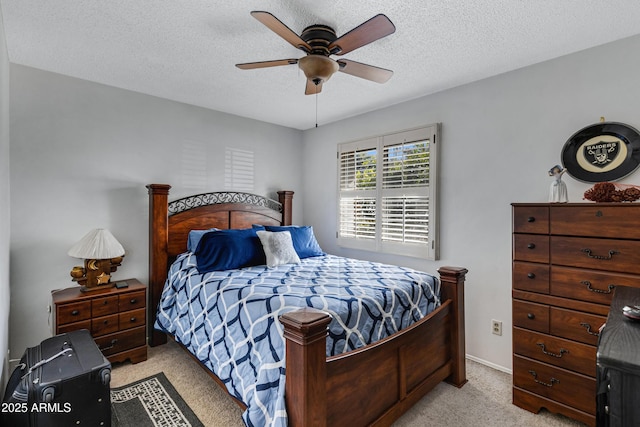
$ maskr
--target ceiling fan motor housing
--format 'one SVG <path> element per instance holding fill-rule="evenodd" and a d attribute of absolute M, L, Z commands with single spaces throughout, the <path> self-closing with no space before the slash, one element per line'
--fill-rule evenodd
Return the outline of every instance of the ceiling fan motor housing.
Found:
<path fill-rule="evenodd" d="M 323 25 L 317 24 L 308 27 L 304 29 L 300 37 L 312 48 L 306 57 L 301 58 L 298 62 L 299 67 L 305 74 L 307 78 L 317 85 L 328 80 L 339 68 L 337 62 L 329 58 L 330 52 L 328 47 L 337 37 L 335 31 L 330 27 Z"/>

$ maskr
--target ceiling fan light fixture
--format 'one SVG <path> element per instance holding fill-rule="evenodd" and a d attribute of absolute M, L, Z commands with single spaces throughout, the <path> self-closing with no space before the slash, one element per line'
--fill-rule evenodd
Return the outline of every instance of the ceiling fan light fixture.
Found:
<path fill-rule="evenodd" d="M 319 55 L 307 55 L 298 61 L 299 68 L 303 71 L 308 80 L 315 82 L 317 81 L 322 82 L 326 82 L 334 73 L 338 71 L 339 67 L 337 62 L 328 57 Z"/>

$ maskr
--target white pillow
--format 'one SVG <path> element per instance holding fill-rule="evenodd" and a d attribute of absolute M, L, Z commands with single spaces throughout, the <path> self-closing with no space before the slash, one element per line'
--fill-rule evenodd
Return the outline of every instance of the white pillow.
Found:
<path fill-rule="evenodd" d="M 266 258 L 267 266 L 271 268 L 279 265 L 288 264 L 299 264 L 300 260 L 293 246 L 292 238 L 289 231 L 277 232 L 271 232 L 262 230 L 256 232 L 262 244 Z"/>

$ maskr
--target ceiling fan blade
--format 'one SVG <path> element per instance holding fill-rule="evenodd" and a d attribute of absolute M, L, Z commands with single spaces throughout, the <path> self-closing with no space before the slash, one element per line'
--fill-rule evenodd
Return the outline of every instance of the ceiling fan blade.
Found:
<path fill-rule="evenodd" d="M 337 60 L 339 71 L 348 74 L 379 83 L 384 83 L 388 81 L 393 74 L 393 71 L 386 69 L 365 64 L 350 60 L 342 59 Z"/>
<path fill-rule="evenodd" d="M 249 69 L 265 68 L 270 67 L 288 65 L 293 65 L 298 63 L 298 59 L 284 59 L 278 60 L 265 61 L 246 63 L 236 64 L 236 67 L 246 70 Z"/>
<path fill-rule="evenodd" d="M 388 17 L 383 14 L 379 14 L 338 38 L 329 45 L 330 54 L 343 55 L 372 42 L 389 35 L 395 32 L 395 27 Z"/>
<path fill-rule="evenodd" d="M 261 11 L 253 11 L 249 13 L 255 18 L 288 42 L 295 47 L 300 49 L 308 53 L 311 51 L 311 47 L 302 38 L 269 12 Z"/>
<path fill-rule="evenodd" d="M 322 81 L 317 84 L 316 84 L 308 78 L 306 82 L 305 95 L 313 95 L 321 92 L 322 88 Z"/>

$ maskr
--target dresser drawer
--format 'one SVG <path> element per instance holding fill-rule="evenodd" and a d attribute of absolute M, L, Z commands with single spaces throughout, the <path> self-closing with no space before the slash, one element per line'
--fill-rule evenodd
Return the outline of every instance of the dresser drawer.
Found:
<path fill-rule="evenodd" d="M 138 292 L 133 292 L 125 294 L 119 296 L 119 311 L 125 311 L 142 308 L 146 307 L 146 295 L 144 291 Z"/>
<path fill-rule="evenodd" d="M 107 356 L 131 349 L 137 347 L 146 345 L 145 327 L 139 327 L 95 338 L 96 343 L 105 356 Z"/>
<path fill-rule="evenodd" d="M 77 302 L 58 305 L 56 311 L 56 321 L 58 325 L 76 322 L 83 320 L 90 319 L 91 317 L 91 301 L 80 301 L 82 302 Z"/>
<path fill-rule="evenodd" d="M 526 234 L 513 234 L 513 254 L 514 260 L 526 261 L 542 263 L 549 263 L 549 236 L 544 235 Z"/>
<path fill-rule="evenodd" d="M 549 230 L 549 206 L 514 206 L 513 211 L 513 232 L 518 233 L 548 234 Z"/>
<path fill-rule="evenodd" d="M 606 322 L 606 317 L 576 311 L 552 307 L 550 309 L 550 334 L 592 345 L 597 345 L 600 327 Z"/>
<path fill-rule="evenodd" d="M 617 238 L 640 239 L 640 206 L 622 204 L 613 206 L 584 204 L 580 206 L 550 206 L 551 225 L 550 226 L 551 234 L 605 238 Z"/>
<path fill-rule="evenodd" d="M 640 274 L 640 241 L 613 239 L 602 239 L 570 237 L 551 236 L 551 263 L 559 265 L 570 266 L 627 273 Z"/>
<path fill-rule="evenodd" d="M 546 294 L 549 294 L 549 266 L 546 264 L 541 264 L 519 261 L 514 261 L 512 268 L 512 280 L 513 288 L 528 291 Z"/>
<path fill-rule="evenodd" d="M 142 309 L 134 310 L 119 314 L 119 326 L 121 330 L 137 327 L 145 325 L 145 308 Z"/>
<path fill-rule="evenodd" d="M 535 303 L 518 300 L 513 300 L 513 325 L 545 333 L 549 333 L 549 306 Z"/>
<path fill-rule="evenodd" d="M 513 344 L 514 352 L 520 355 L 524 356 L 587 375 L 594 377 L 596 376 L 596 348 L 592 346 L 516 327 L 513 331 Z"/>
<path fill-rule="evenodd" d="M 593 415 L 596 413 L 596 379 L 587 376 L 526 358 L 514 355 L 513 377 L 514 385 L 539 395 L 567 405 Z"/>
<path fill-rule="evenodd" d="M 601 271 L 581 269 L 567 267 L 551 266 L 551 294 L 553 295 L 602 304 L 610 305 L 614 291 L 616 286 L 640 287 L 640 276 L 632 275 L 628 275 L 621 273 L 609 273 Z"/>
<path fill-rule="evenodd" d="M 92 311 L 92 316 L 95 317 L 113 314 L 118 312 L 118 296 L 107 296 L 109 297 L 96 298 L 91 301 Z"/>
<path fill-rule="evenodd" d="M 113 315 L 105 316 L 92 319 L 91 324 L 91 334 L 95 337 L 119 331 L 119 317 L 117 313 Z"/>

